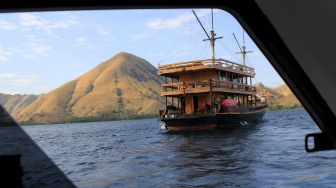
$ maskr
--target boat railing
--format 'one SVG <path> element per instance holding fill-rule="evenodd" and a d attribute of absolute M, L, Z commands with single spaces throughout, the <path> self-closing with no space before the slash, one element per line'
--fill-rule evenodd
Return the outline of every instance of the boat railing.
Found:
<path fill-rule="evenodd" d="M 240 104 L 242 105 L 237 104 L 236 106 L 225 106 L 219 105 L 217 104 L 213 106 L 213 110 L 214 114 L 225 114 L 240 113 L 244 113 L 259 110 L 267 107 L 267 104 L 265 103 L 256 104 L 250 103 L 252 104 Z M 196 115 L 204 114 L 205 116 L 206 114 L 210 115 L 210 109 L 206 110 L 200 108 L 194 113 L 187 113 L 189 114 L 182 113 L 181 109 L 177 108 L 177 110 L 169 110 L 165 112 L 162 110 L 159 111 L 160 115 L 160 118 L 176 118 L 185 116 Z"/>
<path fill-rule="evenodd" d="M 174 109 L 170 109 L 160 110 L 159 111 L 160 118 L 175 118 L 182 114 L 181 110 L 180 108 L 174 107 Z"/>
<path fill-rule="evenodd" d="M 226 81 L 222 80 L 212 80 L 213 87 L 229 89 L 241 91 L 246 91 L 255 93 L 256 92 L 256 88 L 257 87 L 246 84 L 237 82 Z"/>
<path fill-rule="evenodd" d="M 178 72 L 190 70 L 196 70 L 210 68 L 216 68 L 243 74 L 247 74 L 253 76 L 255 75 L 254 68 L 247 66 L 242 65 L 231 61 L 220 58 L 215 60 L 209 59 L 199 60 L 184 62 L 176 63 L 172 64 L 158 65 L 158 73 L 161 74 Z"/>
<path fill-rule="evenodd" d="M 235 82 L 220 80 L 215 80 L 212 79 L 208 80 L 197 80 L 185 82 L 181 82 L 162 84 L 162 86 L 164 90 L 161 94 L 162 96 L 169 95 L 177 95 L 189 93 L 210 92 L 210 87 L 211 87 L 213 91 L 220 91 L 225 92 L 225 91 L 234 93 L 235 92 L 247 92 L 251 94 L 252 94 L 256 93 L 256 89 L 255 86 L 251 86 L 246 84 Z"/>

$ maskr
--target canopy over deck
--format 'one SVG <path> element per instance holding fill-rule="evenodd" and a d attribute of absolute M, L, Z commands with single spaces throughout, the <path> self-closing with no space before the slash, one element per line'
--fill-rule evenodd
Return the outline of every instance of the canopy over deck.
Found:
<path fill-rule="evenodd" d="M 228 60 L 223 59 L 219 58 L 221 59 L 215 59 L 213 63 L 211 59 L 199 60 L 170 64 L 162 65 L 158 65 L 158 73 L 159 75 L 168 76 L 176 76 L 181 74 L 185 72 L 196 71 L 211 69 L 215 69 L 224 71 L 231 72 L 247 76 L 254 77 L 255 75 L 254 68 L 247 66 L 242 65 Z"/>

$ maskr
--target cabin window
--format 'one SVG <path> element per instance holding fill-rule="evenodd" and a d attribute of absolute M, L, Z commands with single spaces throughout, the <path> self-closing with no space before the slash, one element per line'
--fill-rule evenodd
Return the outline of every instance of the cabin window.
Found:
<path fill-rule="evenodd" d="M 220 75 L 220 80 L 225 81 L 230 81 L 228 79 L 227 72 L 222 72 L 221 70 Z"/>

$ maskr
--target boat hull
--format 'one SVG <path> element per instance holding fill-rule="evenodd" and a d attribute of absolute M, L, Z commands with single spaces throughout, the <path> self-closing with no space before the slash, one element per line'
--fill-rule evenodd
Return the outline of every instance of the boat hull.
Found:
<path fill-rule="evenodd" d="M 207 114 L 209 115 L 186 115 L 174 118 L 160 118 L 165 124 L 166 128 L 170 131 L 193 131 L 212 130 L 216 128 L 220 128 L 235 125 L 241 125 L 259 122 L 262 120 L 266 110 L 266 108 L 242 113 L 218 113 L 213 115 Z"/>

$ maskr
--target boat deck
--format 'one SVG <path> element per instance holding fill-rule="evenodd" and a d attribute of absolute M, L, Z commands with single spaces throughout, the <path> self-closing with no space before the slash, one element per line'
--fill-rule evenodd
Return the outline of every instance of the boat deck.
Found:
<path fill-rule="evenodd" d="M 221 59 L 215 59 L 213 63 L 211 59 L 199 60 L 185 62 L 175 63 L 174 64 L 158 65 L 158 74 L 161 75 L 177 75 L 187 71 L 197 71 L 209 69 L 216 69 L 231 72 L 236 73 L 247 76 L 254 77 L 255 75 L 254 68 L 247 66 L 242 65 L 228 60 L 223 59 L 219 58 Z"/>
<path fill-rule="evenodd" d="M 188 94 L 205 93 L 209 93 L 211 89 L 212 91 L 213 92 L 219 92 L 232 93 L 250 95 L 255 95 L 256 93 L 256 88 L 253 86 L 248 85 L 239 83 L 232 82 L 219 80 L 204 80 L 202 81 L 197 81 L 181 82 L 162 84 L 163 89 L 165 90 L 160 93 L 161 96 L 175 96 Z"/>
<path fill-rule="evenodd" d="M 256 106 L 243 106 L 237 107 L 239 106 L 231 107 L 227 107 L 221 111 L 215 112 L 212 115 L 209 111 L 207 112 L 200 112 L 189 114 L 181 114 L 179 110 L 180 109 L 174 110 L 169 110 L 167 114 L 163 114 L 163 110 L 162 113 L 161 115 L 160 113 L 161 120 L 168 119 L 190 119 L 197 118 L 214 116 L 219 115 L 227 115 L 232 114 L 237 115 L 241 114 L 240 115 L 255 113 L 257 113 L 263 111 L 267 108 L 267 103 L 261 103 Z"/>

